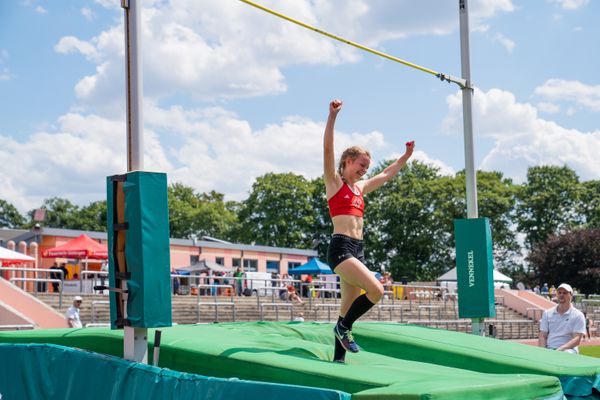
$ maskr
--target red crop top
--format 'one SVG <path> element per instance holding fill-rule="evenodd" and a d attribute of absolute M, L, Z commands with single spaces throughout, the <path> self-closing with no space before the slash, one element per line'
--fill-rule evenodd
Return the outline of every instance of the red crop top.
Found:
<path fill-rule="evenodd" d="M 364 213 L 364 206 L 363 193 L 357 188 L 359 191 L 359 195 L 355 195 L 347 183 L 344 183 L 342 186 L 334 196 L 328 200 L 329 210 L 330 216 L 332 217 L 340 215 L 351 215 L 359 217 L 363 217 Z"/>

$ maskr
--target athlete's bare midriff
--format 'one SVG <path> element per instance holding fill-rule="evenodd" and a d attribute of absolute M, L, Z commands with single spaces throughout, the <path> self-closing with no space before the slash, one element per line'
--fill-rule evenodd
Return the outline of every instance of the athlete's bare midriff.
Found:
<path fill-rule="evenodd" d="M 350 215 L 339 215 L 332 218 L 333 228 L 334 226 L 333 233 L 336 234 L 342 234 L 356 239 L 363 240 L 363 219 L 364 218 Z"/>

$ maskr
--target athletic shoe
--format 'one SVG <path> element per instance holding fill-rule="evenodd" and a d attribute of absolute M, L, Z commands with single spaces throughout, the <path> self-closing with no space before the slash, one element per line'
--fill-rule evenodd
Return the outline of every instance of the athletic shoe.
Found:
<path fill-rule="evenodd" d="M 359 348 L 354 339 L 351 330 L 343 328 L 340 324 L 336 324 L 334 328 L 334 333 L 336 337 L 339 341 L 342 346 L 348 351 L 355 353 L 359 352 Z"/>

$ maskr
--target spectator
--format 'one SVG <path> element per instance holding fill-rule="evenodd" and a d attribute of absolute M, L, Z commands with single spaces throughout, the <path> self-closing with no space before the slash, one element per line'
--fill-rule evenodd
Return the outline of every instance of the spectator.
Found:
<path fill-rule="evenodd" d="M 582 336 L 586 334 L 586 329 L 585 318 L 582 312 L 578 310 L 571 304 L 573 293 L 572 287 L 569 284 L 563 283 L 558 287 L 557 294 L 558 305 L 545 311 L 540 323 L 539 346 L 577 354 L 579 345 L 581 341 Z"/>
<path fill-rule="evenodd" d="M 301 312 L 297 315 L 299 316 L 294 317 L 293 321 L 298 322 L 304 322 L 305 320 L 304 321 L 304 316 L 303 312 Z"/>
<path fill-rule="evenodd" d="M 536 285 L 533 290 L 535 294 L 540 295 L 541 291 L 540 293 L 540 289 L 539 285 Z"/>
<path fill-rule="evenodd" d="M 303 304 L 303 303 L 302 299 L 298 295 L 295 288 L 291 285 L 288 285 L 287 288 L 287 296 L 286 296 L 288 301 L 295 301 L 299 303 L 299 304 Z"/>
<path fill-rule="evenodd" d="M 54 272 L 54 271 L 50 273 L 50 278 L 53 279 L 61 279 L 61 274 L 58 272 Z M 53 292 L 58 292 L 59 290 L 59 282 L 51 282 Z M 60 270 L 56 262 L 49 268 L 52 270 L 56 270 L 56 271 Z"/>
<path fill-rule="evenodd" d="M 60 278 L 61 280 L 65 280 L 68 279 L 68 271 L 64 263 L 61 263 L 59 268 L 63 273 L 61 277 Z"/>
<path fill-rule="evenodd" d="M 233 276 L 235 279 L 235 284 L 237 296 L 241 296 L 242 295 L 243 287 L 243 273 L 242 268 L 238 266 L 233 274 Z"/>
<path fill-rule="evenodd" d="M 175 295 L 179 294 L 180 282 L 180 281 L 179 277 L 176 276 L 172 278 L 173 286 L 173 294 Z"/>
<path fill-rule="evenodd" d="M 593 320 L 588 317 L 586 312 L 585 314 L 584 312 L 585 322 L 586 331 L 587 339 L 590 340 L 591 340 L 590 328 L 594 325 L 594 324 Z"/>
<path fill-rule="evenodd" d="M 556 289 L 553 284 L 551 286 L 548 291 L 548 295 L 550 299 L 550 300 L 554 301 L 558 300 L 556 298 Z"/>
<path fill-rule="evenodd" d="M 68 308 L 66 315 L 67 322 L 70 328 L 83 328 L 82 323 L 80 319 L 80 307 L 82 303 L 82 296 L 75 296 L 73 299 L 73 305 Z"/>

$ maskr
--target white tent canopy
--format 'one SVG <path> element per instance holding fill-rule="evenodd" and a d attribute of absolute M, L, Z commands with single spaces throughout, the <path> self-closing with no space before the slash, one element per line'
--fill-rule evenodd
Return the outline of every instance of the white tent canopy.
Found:
<path fill-rule="evenodd" d="M 447 272 L 436 279 L 437 282 L 456 282 L 457 278 L 456 267 Z M 513 280 L 509 277 L 494 269 L 493 274 L 493 278 L 494 282 L 503 283 L 512 283 Z"/>
<path fill-rule="evenodd" d="M 16 252 L 0 246 L 0 265 L 23 264 L 21 263 L 34 262 L 35 259 L 22 253 Z"/>

